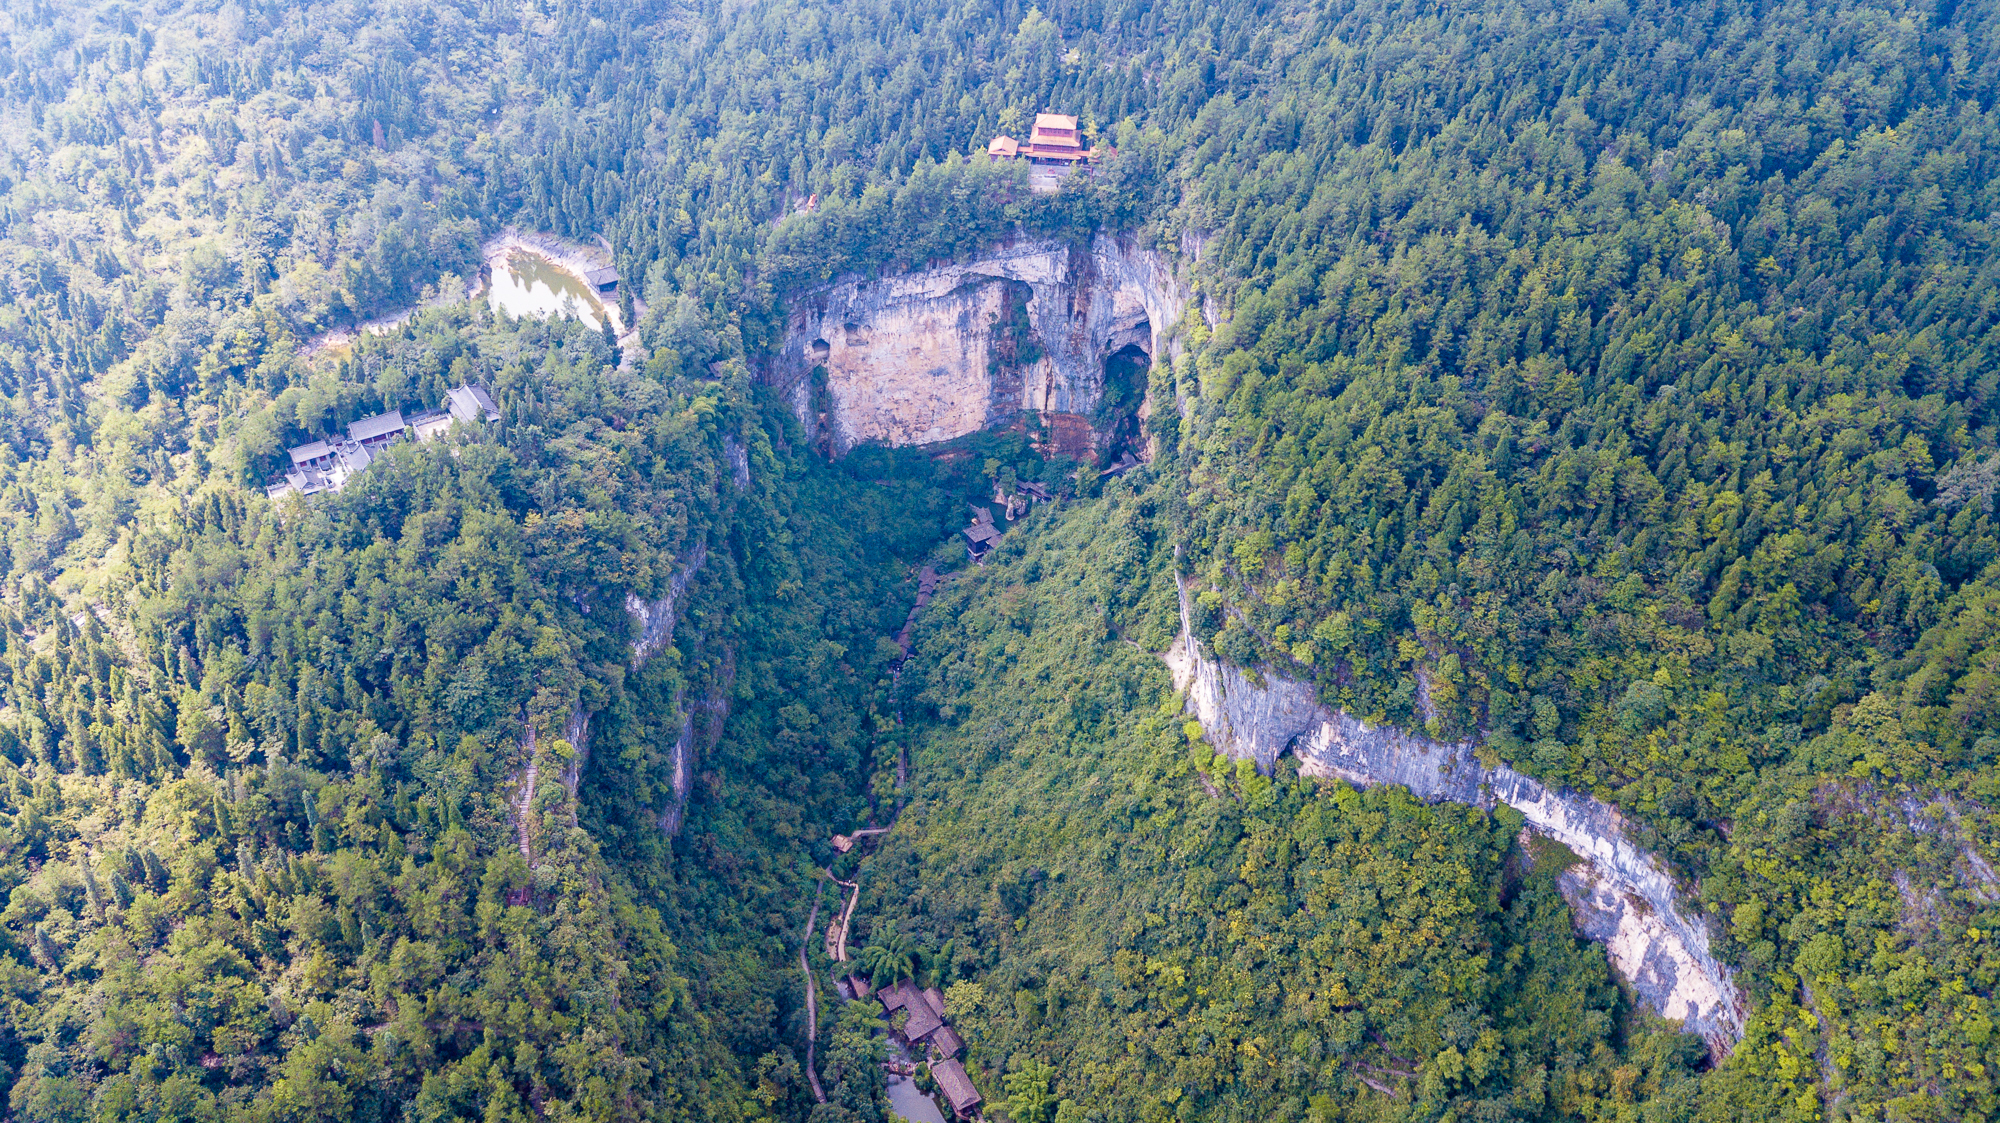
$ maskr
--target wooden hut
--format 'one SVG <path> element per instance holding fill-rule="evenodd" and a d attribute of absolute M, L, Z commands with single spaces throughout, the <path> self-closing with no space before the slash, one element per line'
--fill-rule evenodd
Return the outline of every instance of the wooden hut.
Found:
<path fill-rule="evenodd" d="M 970 1118 L 982 1102 L 982 1098 L 962 1065 L 955 1060 L 948 1059 L 935 1062 L 931 1065 L 932 1076 L 946 1096 L 956 1116 L 962 1119 Z"/>
<path fill-rule="evenodd" d="M 963 1050 L 964 1044 L 962 1039 L 949 1024 L 942 1026 L 932 1033 L 928 1042 L 935 1060 L 946 1060 L 954 1057 Z"/>

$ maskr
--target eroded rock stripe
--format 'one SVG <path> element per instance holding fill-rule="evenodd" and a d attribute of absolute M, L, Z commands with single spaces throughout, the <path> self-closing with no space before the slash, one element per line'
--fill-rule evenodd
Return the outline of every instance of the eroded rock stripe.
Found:
<path fill-rule="evenodd" d="M 1605 945 L 1610 959 L 1644 1006 L 1702 1036 L 1716 1057 L 1725 1056 L 1744 1033 L 1745 1003 L 1729 968 L 1714 957 L 1707 925 L 1684 904 L 1673 877 L 1658 858 L 1632 842 L 1618 810 L 1584 793 L 1553 790 L 1503 764 L 1491 768 L 1479 761 L 1472 742 L 1442 743 L 1392 727 L 1375 726 L 1316 702 L 1312 685 L 1263 669 L 1261 686 L 1239 670 L 1206 656 L 1191 633 L 1188 589 L 1181 585 L 1182 632 L 1164 656 L 1189 709 L 1215 747 L 1236 759 L 1250 759 L 1267 774 L 1283 752 L 1293 752 L 1302 774 L 1367 786 L 1393 783 L 1428 801 L 1446 800 L 1490 809 L 1503 804 L 1519 811 L 1532 829 L 1565 845 L 1585 861 L 1558 880 L 1582 934 Z"/>

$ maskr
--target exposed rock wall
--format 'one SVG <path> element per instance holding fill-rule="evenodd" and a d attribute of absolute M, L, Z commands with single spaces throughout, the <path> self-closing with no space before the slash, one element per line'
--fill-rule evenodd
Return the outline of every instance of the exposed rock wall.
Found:
<path fill-rule="evenodd" d="M 629 594 L 625 606 L 637 630 L 632 649 L 632 671 L 636 673 L 648 659 L 671 643 L 678 620 L 678 609 L 692 583 L 707 561 L 707 543 L 697 542 L 686 559 L 670 578 L 666 595 L 652 602 Z M 515 780 L 517 795 L 509 807 L 521 851 L 532 867 L 537 864 L 530 827 L 535 786 L 539 778 L 539 759 L 534 725 L 523 720 L 521 740 L 528 761 Z M 691 785 L 691 760 L 694 744 L 694 710 L 677 697 L 674 704 L 681 717 L 681 730 L 676 740 L 671 804 L 659 812 L 659 823 L 671 833 L 678 829 L 681 812 Z M 564 721 L 563 736 L 573 750 L 558 775 L 570 798 L 571 825 L 575 825 L 575 800 L 589 757 L 591 712 L 576 704 Z M 720 719 L 728 713 L 725 693 L 711 688 L 698 704 L 719 736 Z"/>
<path fill-rule="evenodd" d="M 1682 1023 L 1705 1039 L 1714 1055 L 1723 1057 L 1742 1035 L 1745 1009 L 1730 970 L 1712 956 L 1707 925 L 1688 910 L 1669 871 L 1653 855 L 1632 842 L 1616 809 L 1586 794 L 1552 790 L 1503 764 L 1489 768 L 1478 759 L 1471 742 L 1441 743 L 1391 727 L 1377 727 L 1317 703 L 1311 685 L 1265 671 L 1261 685 L 1240 670 L 1206 656 L 1191 632 L 1187 589 L 1181 588 L 1182 630 L 1165 657 L 1191 711 L 1213 744 L 1232 757 L 1253 759 L 1259 769 L 1268 773 L 1281 753 L 1292 751 L 1302 774 L 1366 785 L 1397 784 L 1428 801 L 1446 800 L 1491 809 L 1504 803 L 1522 813 L 1531 829 L 1562 843 L 1586 861 L 1559 879 L 1582 934 L 1605 944 L 1611 961 L 1648 1009 Z"/>
<path fill-rule="evenodd" d="M 696 543 L 685 561 L 669 580 L 667 594 L 653 602 L 628 593 L 626 608 L 640 631 L 633 645 L 632 668 L 636 672 L 653 655 L 670 643 L 677 620 L 678 607 L 693 579 L 705 564 L 707 556 L 707 544 L 705 540 Z"/>
<path fill-rule="evenodd" d="M 694 578 L 707 561 L 707 542 L 698 542 L 682 565 L 669 580 L 666 596 L 650 602 L 629 594 L 626 607 L 640 633 L 633 646 L 632 669 L 636 673 L 650 657 L 671 643 L 678 620 L 678 608 Z M 677 833 L 690 789 L 695 738 L 694 708 L 687 706 L 685 696 L 676 696 L 675 707 L 682 720 L 673 748 L 672 796 L 668 806 L 660 810 L 657 821 L 668 834 Z M 726 697 L 713 689 L 706 694 L 700 707 L 711 714 L 712 720 L 719 724 L 720 717 L 715 714 L 717 708 L 726 716 Z M 747 486 L 748 471 L 747 454 L 741 458 L 741 469 L 734 469 L 739 457 L 732 451 L 730 458 L 740 486 Z"/>
<path fill-rule="evenodd" d="M 837 454 L 869 440 L 904 446 L 940 442 L 1010 421 L 1022 411 L 1090 414 L 1103 396 L 1106 357 L 1131 344 L 1157 357 L 1163 340 L 1191 299 L 1166 260 L 1126 235 L 1101 234 L 1085 252 L 1058 241 L 1008 242 L 973 260 L 872 280 L 848 278 L 795 297 L 784 345 L 765 376 L 788 394 L 801 420 Z M 824 383 L 812 377 L 816 367 L 825 369 Z"/>
<path fill-rule="evenodd" d="M 579 705 L 573 707 L 564 727 L 564 739 L 572 746 L 573 754 L 562 771 L 561 779 L 573 802 L 576 796 L 582 773 L 588 759 L 589 725 L 592 714 Z"/>

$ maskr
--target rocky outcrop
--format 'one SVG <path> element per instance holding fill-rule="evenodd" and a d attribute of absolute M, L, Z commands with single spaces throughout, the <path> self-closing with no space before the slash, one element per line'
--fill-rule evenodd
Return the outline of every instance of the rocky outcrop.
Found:
<path fill-rule="evenodd" d="M 561 779 L 573 802 L 577 793 L 582 773 L 588 758 L 590 712 L 578 705 L 573 707 L 564 727 L 564 739 L 572 748 L 573 752 L 562 771 Z"/>
<path fill-rule="evenodd" d="M 750 472 L 747 448 L 734 436 L 725 434 L 722 439 L 725 457 L 731 468 L 731 477 L 738 491 L 746 490 L 750 483 Z"/>
<path fill-rule="evenodd" d="M 677 609 L 693 579 L 705 564 L 707 557 L 706 540 L 695 543 L 686 560 L 669 579 L 666 595 L 650 602 L 634 594 L 627 594 L 626 611 L 632 616 L 639 633 L 633 644 L 632 669 L 638 671 L 649 658 L 670 643 L 677 620 Z"/>
<path fill-rule="evenodd" d="M 1191 298 L 1166 260 L 1127 235 L 1101 234 L 1086 252 L 1056 240 L 1006 243 L 976 259 L 873 280 L 850 278 L 798 295 L 793 301 L 787 336 L 765 376 L 787 394 L 808 430 L 836 455 L 862 442 L 914 445 L 944 441 L 1014 420 L 1025 411 L 1072 416 L 1091 414 L 1104 395 L 1107 358 L 1129 347 L 1154 357 Z"/>
<path fill-rule="evenodd" d="M 672 643 L 679 609 L 692 583 L 707 561 L 707 543 L 699 540 L 669 579 L 665 596 L 650 601 L 629 593 L 625 605 L 637 632 L 632 647 L 631 671 L 637 673 L 650 657 Z M 709 714 L 714 727 L 727 712 L 726 696 L 720 691 L 707 691 L 698 707 L 690 708 L 677 696 L 675 706 L 682 717 L 680 733 L 676 740 L 671 804 L 660 812 L 660 824 L 671 832 L 678 828 L 680 814 L 690 787 L 695 708 Z M 525 767 L 515 776 L 516 794 L 509 807 L 521 853 L 532 869 L 537 863 L 533 843 L 533 801 L 540 772 L 535 724 L 523 719 L 520 741 L 527 758 Z M 563 737 L 571 749 L 558 775 L 570 798 L 571 826 L 575 816 L 575 799 L 589 758 L 591 713 L 578 702 L 564 720 Z"/>
<path fill-rule="evenodd" d="M 669 580 L 666 595 L 652 602 L 629 594 L 626 607 L 640 633 L 633 644 L 632 670 L 636 673 L 651 656 L 671 644 L 678 621 L 678 608 L 692 582 L 707 560 L 707 541 L 699 541 L 683 564 Z M 660 828 L 669 834 L 677 833 L 691 785 L 692 763 L 695 746 L 695 708 L 687 705 L 684 696 L 677 696 L 674 705 L 682 720 L 673 747 L 672 797 L 657 815 Z M 710 716 L 712 725 L 718 725 L 727 712 L 726 694 L 717 690 L 709 690 L 698 707 Z M 741 458 L 741 486 L 747 486 L 747 453 Z M 732 454 L 730 459 L 734 465 L 739 458 Z"/>
<path fill-rule="evenodd" d="M 1470 742 L 1439 742 L 1392 727 L 1375 726 L 1317 702 L 1311 685 L 1265 670 L 1259 680 L 1205 655 L 1191 631 L 1187 588 L 1181 587 L 1182 630 L 1165 657 L 1189 709 L 1217 749 L 1269 772 L 1280 754 L 1292 752 L 1302 774 L 1368 786 L 1394 783 L 1429 801 L 1445 800 L 1491 809 L 1504 804 L 1521 813 L 1529 829 L 1563 844 L 1584 860 L 1558 879 L 1582 935 L 1605 944 L 1611 962 L 1646 1007 L 1702 1036 L 1716 1057 L 1726 1055 L 1743 1033 L 1745 1006 L 1729 969 L 1714 958 L 1705 922 L 1689 911 L 1670 872 L 1652 854 L 1633 843 L 1618 810 L 1584 793 L 1553 790 L 1503 764 L 1482 763 Z"/>

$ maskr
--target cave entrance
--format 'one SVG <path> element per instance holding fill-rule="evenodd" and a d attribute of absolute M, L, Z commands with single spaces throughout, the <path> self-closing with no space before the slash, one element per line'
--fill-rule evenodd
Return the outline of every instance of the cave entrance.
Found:
<path fill-rule="evenodd" d="M 1136 409 L 1146 393 L 1152 360 L 1145 348 L 1137 343 L 1131 343 L 1117 349 L 1106 357 L 1103 395 L 1100 399 L 1106 418 Z"/>
<path fill-rule="evenodd" d="M 1143 345 L 1135 342 L 1126 344 L 1111 352 L 1104 360 L 1103 389 L 1092 425 L 1100 435 L 1101 463 L 1115 463 L 1138 438 L 1137 414 L 1148 390 L 1152 358 Z M 1147 326 L 1143 322 L 1137 330 L 1144 332 Z"/>

